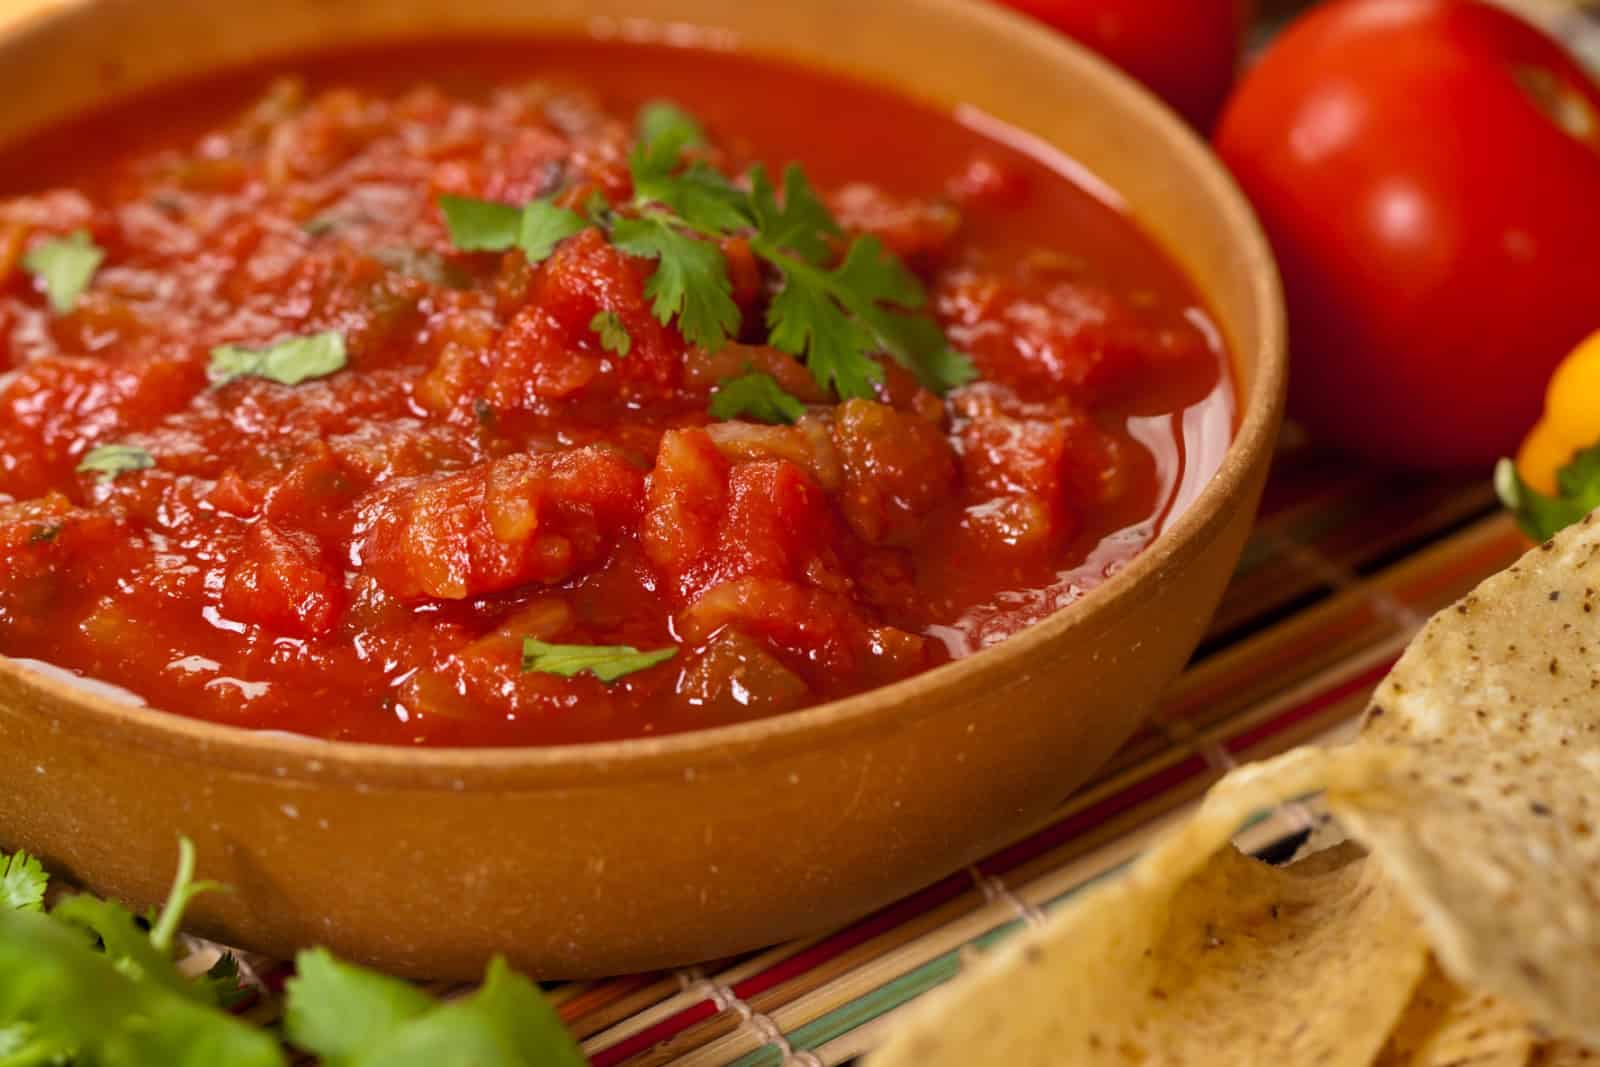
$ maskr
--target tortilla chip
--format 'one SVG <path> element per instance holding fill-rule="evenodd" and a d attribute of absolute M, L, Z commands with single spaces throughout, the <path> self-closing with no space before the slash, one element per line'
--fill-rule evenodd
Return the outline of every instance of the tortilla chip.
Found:
<path fill-rule="evenodd" d="M 1461 984 L 1516 1002 L 1561 1036 L 1600 1045 L 1600 591 L 1600 523 L 1591 517 L 1496 576 L 1429 623 L 1379 690 L 1365 722 L 1361 744 L 1391 745 L 1399 755 L 1360 766 L 1364 779 L 1335 783 L 1328 802 L 1352 835 L 1364 843 L 1413 903 L 1445 970 Z"/>
<path fill-rule="evenodd" d="M 1195 818 L 1163 839 L 1121 879 L 1091 889 L 1042 928 L 1020 934 L 978 965 L 969 978 L 922 1003 L 871 1062 L 874 1067 L 938 1067 L 983 1062 L 1025 1067 L 1052 1064 L 1315 1063 L 1329 1067 L 1365 1067 L 1374 1060 L 1424 972 L 1428 953 L 1409 909 L 1352 847 L 1282 870 L 1237 853 L 1228 840 L 1249 814 L 1313 790 L 1325 779 L 1333 756 L 1305 749 L 1232 775 L 1209 794 Z"/>
<path fill-rule="evenodd" d="M 1526 1067 L 1534 1053 L 1537 1034 L 1525 1014 L 1502 1001 L 1482 994 L 1468 994 L 1453 983 L 1435 963 L 1430 965 L 1400 1023 L 1376 1061 L 1375 1067 Z"/>

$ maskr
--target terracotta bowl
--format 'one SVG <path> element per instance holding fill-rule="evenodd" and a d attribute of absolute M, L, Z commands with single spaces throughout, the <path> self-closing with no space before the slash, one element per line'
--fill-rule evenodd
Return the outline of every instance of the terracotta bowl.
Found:
<path fill-rule="evenodd" d="M 165 894 L 180 832 L 196 841 L 204 876 L 232 884 L 236 893 L 201 897 L 191 914 L 198 931 L 278 956 L 313 943 L 408 976 L 471 977 L 497 951 L 536 976 L 576 978 L 710 959 L 842 923 L 971 862 L 1046 814 L 1127 739 L 1196 646 L 1244 544 L 1271 455 L 1285 380 L 1284 323 L 1274 265 L 1248 206 L 1200 140 L 1134 84 L 1083 51 L 991 6 L 950 0 L 541 0 L 305 0 L 219 5 L 209 0 L 99 0 L 28 18 L 0 37 L 0 142 L 112 95 L 243 61 L 338 43 L 426 33 L 571 31 L 648 36 L 710 29 L 718 39 L 886 84 L 940 104 L 970 104 L 1064 150 L 1113 190 L 1197 281 L 1235 351 L 1243 419 L 1236 439 L 1210 483 L 1143 556 L 1076 605 L 986 652 L 860 697 L 760 722 L 664 738 L 547 749 L 417 751 L 267 736 L 113 703 L 0 659 L 0 844 L 25 847 L 92 888 L 145 906 Z"/>

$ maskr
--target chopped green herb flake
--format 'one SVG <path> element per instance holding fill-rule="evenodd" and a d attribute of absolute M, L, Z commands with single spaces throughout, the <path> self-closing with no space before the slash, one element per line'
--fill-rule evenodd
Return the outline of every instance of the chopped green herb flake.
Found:
<path fill-rule="evenodd" d="M 1524 532 L 1537 541 L 1546 541 L 1568 526 L 1579 521 L 1600 505 L 1600 442 L 1576 453 L 1568 463 L 1557 471 L 1557 494 L 1549 497 L 1527 485 L 1520 476 L 1513 461 L 1503 458 L 1495 469 L 1495 486 L 1502 503 L 1513 513 Z"/>
<path fill-rule="evenodd" d="M 526 206 L 522 212 L 519 229 L 518 244 L 530 263 L 538 263 L 549 257 L 560 242 L 579 233 L 590 225 L 584 217 L 575 212 L 546 200 L 536 200 Z"/>
<path fill-rule="evenodd" d="M 33 544 L 43 544 L 53 542 L 59 535 L 62 529 L 62 525 L 57 523 L 39 526 L 30 534 L 29 542 Z"/>
<path fill-rule="evenodd" d="M 42 911 L 44 897 L 48 882 L 48 876 L 37 859 L 22 850 L 8 855 L 0 855 L 0 911 Z"/>
<path fill-rule="evenodd" d="M 626 357 L 632 349 L 632 338 L 620 317 L 613 311 L 608 310 L 597 313 L 589 324 L 591 331 L 598 335 L 603 349 L 620 357 Z"/>
<path fill-rule="evenodd" d="M 136 446 L 120 444 L 110 444 L 97 447 L 86 453 L 75 469 L 80 473 L 93 473 L 98 475 L 98 481 L 103 484 L 114 480 L 119 474 L 152 468 L 156 464 L 153 456 L 147 451 Z"/>
<path fill-rule="evenodd" d="M 625 676 L 662 663 L 674 657 L 678 650 L 673 648 L 644 652 L 630 646 L 588 646 L 548 644 L 533 638 L 525 638 L 523 650 L 523 673 L 548 673 L 570 678 L 586 671 L 608 685 Z"/>
<path fill-rule="evenodd" d="M 287 339 L 258 350 L 234 346 L 221 346 L 212 350 L 208 374 L 212 382 L 219 385 L 244 377 L 260 378 L 288 386 L 331 375 L 348 365 L 343 335 L 330 331 L 305 337 Z"/>
<path fill-rule="evenodd" d="M 709 412 L 715 419 L 726 420 L 743 418 L 771 424 L 792 424 L 805 414 L 806 406 L 801 400 L 784 391 L 774 378 L 763 372 L 751 371 L 741 376 L 723 381 L 710 402 Z"/>
<path fill-rule="evenodd" d="M 455 247 L 464 251 L 505 251 L 517 245 L 521 230 L 523 215 L 522 209 L 508 205 L 471 198 L 455 196 L 440 196 L 438 203 L 445 220 L 451 242 Z"/>
<path fill-rule="evenodd" d="M 66 314 L 74 308 L 104 259 L 106 252 L 94 243 L 87 231 L 77 230 L 65 237 L 48 240 L 33 248 L 23 259 L 23 266 L 43 285 L 48 302 L 56 314 Z"/>

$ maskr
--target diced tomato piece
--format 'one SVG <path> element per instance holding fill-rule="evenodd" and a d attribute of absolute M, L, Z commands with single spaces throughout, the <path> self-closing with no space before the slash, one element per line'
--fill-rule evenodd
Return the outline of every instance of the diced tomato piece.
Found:
<path fill-rule="evenodd" d="M 699 430 L 670 431 L 662 438 L 653 471 L 649 477 L 647 501 L 642 530 L 642 542 L 649 558 L 666 574 L 685 582 L 695 571 L 704 571 L 713 566 L 727 497 L 727 478 L 731 467 L 708 434 Z"/>
<path fill-rule="evenodd" d="M 73 506 L 63 494 L 52 492 L 36 499 L 0 505 L 0 635 L 21 636 L 39 629 L 60 609 L 68 591 L 79 594 L 102 586 L 107 574 L 117 575 L 140 552 L 130 544 L 125 523 L 106 513 Z"/>
<path fill-rule="evenodd" d="M 713 720 L 728 721 L 775 714 L 800 706 L 811 696 L 806 682 L 787 667 L 759 642 L 732 628 L 720 632 L 684 665 L 677 689 L 680 697 Z"/>
<path fill-rule="evenodd" d="M 615 379 L 668 389 L 681 378 L 684 345 L 679 337 L 656 320 L 644 295 L 644 280 L 652 269 L 648 262 L 628 257 L 611 246 L 597 230 L 588 229 L 567 241 L 541 266 L 529 292 L 529 304 L 516 314 L 490 352 L 489 380 L 484 394 L 496 407 L 538 407 L 540 401 L 565 398 L 595 385 L 608 367 Z M 614 358 L 606 352 L 591 323 L 603 311 L 618 316 L 628 334 L 631 343 L 626 358 Z"/>
<path fill-rule="evenodd" d="M 548 453 L 514 455 L 451 475 L 406 481 L 369 495 L 358 521 L 360 567 L 375 576 L 389 594 L 408 601 L 433 597 L 455 601 L 535 582 L 558 582 L 578 567 L 595 562 L 638 518 L 643 496 L 643 474 L 613 450 L 595 447 Z"/>
<path fill-rule="evenodd" d="M 1152 373 L 1153 360 L 1171 364 L 1201 363 L 1211 359 L 1198 332 L 1167 329 L 1142 322 L 1127 303 L 1101 287 L 1074 281 L 1055 280 L 1033 285 L 993 275 L 961 273 L 936 293 L 936 311 L 955 345 L 972 356 L 983 378 L 1021 386 L 1037 386 L 1093 404 L 1123 396 Z"/>
<path fill-rule="evenodd" d="M 717 584 L 697 599 L 678 619 L 683 634 L 692 641 L 705 641 L 722 628 L 731 626 L 748 635 L 766 639 L 825 672 L 848 677 L 858 670 L 868 642 L 867 630 L 848 598 L 797 582 L 765 577 L 744 577 Z"/>
<path fill-rule="evenodd" d="M 347 598 L 340 571 L 313 534 L 300 530 L 284 529 L 265 519 L 254 524 L 244 539 L 240 557 L 229 566 L 222 592 L 222 611 L 233 619 L 262 626 L 277 633 L 299 636 L 314 636 L 328 633 L 339 623 Z"/>
<path fill-rule="evenodd" d="M 971 491 L 993 499 L 968 510 L 967 525 L 995 535 L 996 542 L 1008 545 L 1053 546 L 1073 537 L 1080 528 L 1083 514 L 1113 500 L 1124 487 L 1122 446 L 1084 415 L 1057 404 L 1058 414 L 1049 414 L 1036 405 L 1012 404 L 1027 414 L 1017 416 L 1005 414 L 1007 389 L 988 385 L 969 388 L 955 403 L 970 415 L 959 427 L 962 476 Z"/>
<path fill-rule="evenodd" d="M 796 582 L 762 577 L 745 577 L 721 583 L 705 592 L 678 618 L 681 631 L 690 640 L 703 641 L 727 627 L 747 635 L 766 640 L 807 666 L 815 684 L 825 691 L 842 680 L 859 684 L 864 673 L 884 669 L 894 678 L 927 667 L 925 639 L 896 631 L 894 664 L 872 664 L 873 658 L 884 650 L 884 629 L 867 625 L 849 597 Z"/>
<path fill-rule="evenodd" d="M 737 577 L 758 576 L 838 584 L 839 567 L 835 553 L 842 535 L 825 493 L 807 472 L 784 458 L 760 460 L 730 465 L 704 430 L 682 430 L 665 435 L 651 479 L 642 539 L 648 556 L 674 585 L 682 602 L 693 601 L 703 590 Z"/>
<path fill-rule="evenodd" d="M 507 139 L 490 142 L 486 147 L 481 188 L 477 195 L 492 201 L 514 204 L 523 204 L 549 195 L 558 188 L 563 178 L 565 158 L 569 151 L 567 140 L 554 132 L 538 127 L 524 127 Z"/>
<path fill-rule="evenodd" d="M 962 221 L 960 211 L 949 202 L 899 199 L 893 197 L 874 185 L 855 183 L 842 187 L 831 199 L 831 205 L 841 226 L 848 232 L 869 234 L 878 237 L 891 252 L 925 267 L 938 261 L 954 240 Z"/>
<path fill-rule="evenodd" d="M 941 427 L 919 416 L 904 414 L 884 405 L 860 399 L 850 399 L 836 409 L 833 436 L 846 475 L 839 502 L 846 519 L 856 534 L 871 544 L 906 544 L 914 540 L 924 529 L 924 519 L 950 497 L 955 477 L 955 457 Z"/>

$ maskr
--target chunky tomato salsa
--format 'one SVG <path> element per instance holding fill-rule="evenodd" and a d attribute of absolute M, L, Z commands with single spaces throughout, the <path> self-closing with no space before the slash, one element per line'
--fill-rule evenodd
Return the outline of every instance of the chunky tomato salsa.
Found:
<path fill-rule="evenodd" d="M 551 744 L 667 733 L 766 716 L 878 687 L 994 643 L 1066 605 L 1135 555 L 1214 468 L 1234 419 L 1225 351 L 1189 284 L 1112 204 L 1075 179 L 1073 167 L 981 115 L 939 112 L 883 92 L 751 57 L 607 42 L 449 43 L 311 58 L 163 91 L 37 137 L 0 158 L 0 651 L 119 686 L 154 706 L 222 723 L 368 742 L 444 745 Z"/>

